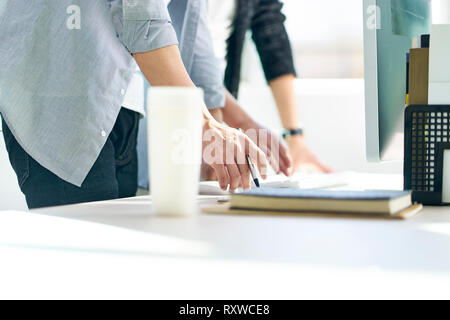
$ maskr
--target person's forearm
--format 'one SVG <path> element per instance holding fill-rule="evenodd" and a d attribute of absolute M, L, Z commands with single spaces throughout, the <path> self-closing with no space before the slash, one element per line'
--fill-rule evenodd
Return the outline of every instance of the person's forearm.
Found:
<path fill-rule="evenodd" d="M 300 127 L 299 121 L 299 117 L 297 105 L 297 99 L 295 94 L 294 85 L 294 75 L 286 75 L 275 79 L 269 83 L 277 106 L 282 124 L 285 129 L 296 129 Z"/>
<path fill-rule="evenodd" d="M 195 87 L 184 66 L 182 60 L 179 50 L 177 46 L 169 46 L 156 50 L 143 53 L 137 53 L 133 55 L 143 74 L 152 86 L 163 86 L 186 87 Z M 214 120 L 205 105 L 203 107 L 203 113 L 205 120 Z"/>
<path fill-rule="evenodd" d="M 223 108 L 217 108 L 213 109 L 209 109 L 210 114 L 212 115 L 214 119 L 220 123 L 222 123 L 224 122 L 223 113 Z"/>
<path fill-rule="evenodd" d="M 225 106 L 222 110 L 223 121 L 230 126 L 234 128 L 238 128 L 247 129 L 248 124 L 253 121 L 252 119 L 244 110 L 238 103 L 236 100 L 226 88 L 225 90 L 226 97 Z"/>

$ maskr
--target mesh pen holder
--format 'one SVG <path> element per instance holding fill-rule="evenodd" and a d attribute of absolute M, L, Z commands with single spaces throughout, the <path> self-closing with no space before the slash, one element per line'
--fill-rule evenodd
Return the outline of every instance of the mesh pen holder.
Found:
<path fill-rule="evenodd" d="M 405 146 L 404 169 L 404 186 L 405 190 L 412 190 L 413 194 L 413 201 L 421 203 L 425 205 L 444 205 L 442 200 L 443 182 L 444 154 L 446 150 L 450 150 L 450 105 L 415 105 L 406 107 L 405 116 Z"/>

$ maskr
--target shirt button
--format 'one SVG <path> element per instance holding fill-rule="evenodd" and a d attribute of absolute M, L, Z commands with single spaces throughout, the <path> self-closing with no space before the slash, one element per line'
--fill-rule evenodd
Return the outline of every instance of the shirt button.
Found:
<path fill-rule="evenodd" d="M 124 96 L 126 92 L 125 89 L 121 89 L 121 91 L 120 91 L 122 96 Z"/>
<path fill-rule="evenodd" d="M 105 130 L 102 130 L 101 133 L 102 137 L 106 137 L 107 134 Z"/>

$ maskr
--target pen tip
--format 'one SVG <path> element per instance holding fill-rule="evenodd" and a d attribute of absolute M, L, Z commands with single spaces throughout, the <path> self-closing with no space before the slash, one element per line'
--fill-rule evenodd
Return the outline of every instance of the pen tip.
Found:
<path fill-rule="evenodd" d="M 260 188 L 260 186 L 259 179 L 254 179 L 254 184 L 255 182 L 256 187 Z"/>

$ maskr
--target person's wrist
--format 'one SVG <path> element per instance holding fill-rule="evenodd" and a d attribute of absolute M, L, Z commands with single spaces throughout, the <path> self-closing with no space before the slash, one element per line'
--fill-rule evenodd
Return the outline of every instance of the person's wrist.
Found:
<path fill-rule="evenodd" d="M 204 119 L 203 126 L 203 132 L 205 132 L 211 129 L 215 126 L 216 120 L 215 120 L 211 117 L 207 117 Z"/>
<path fill-rule="evenodd" d="M 295 134 L 297 135 L 292 135 L 285 137 L 283 137 L 283 139 L 290 147 L 304 145 L 306 144 L 305 134 Z"/>
<path fill-rule="evenodd" d="M 305 140 L 305 136 L 303 135 L 291 135 L 293 136 L 286 137 L 284 140 L 289 143 L 290 142 L 304 142 Z"/>
<path fill-rule="evenodd" d="M 209 130 L 219 130 L 221 131 L 226 130 L 227 126 L 226 125 L 221 123 L 214 119 L 215 118 L 210 117 L 204 121 L 203 128 L 203 132 L 205 132 Z"/>
<path fill-rule="evenodd" d="M 213 118 L 215 120 L 220 123 L 223 123 L 224 121 L 223 112 L 222 108 L 213 108 L 215 109 L 210 109 L 209 111 Z"/>
<path fill-rule="evenodd" d="M 304 131 L 302 128 L 298 127 L 297 128 L 283 129 L 282 134 L 283 139 L 287 141 L 288 139 L 293 138 L 303 137 L 304 135 Z"/>

